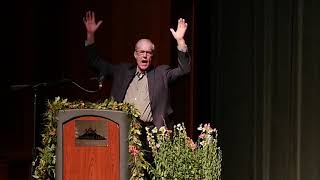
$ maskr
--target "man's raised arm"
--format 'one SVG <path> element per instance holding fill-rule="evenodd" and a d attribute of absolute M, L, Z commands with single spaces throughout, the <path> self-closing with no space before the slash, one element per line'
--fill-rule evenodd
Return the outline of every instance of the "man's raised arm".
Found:
<path fill-rule="evenodd" d="M 87 39 L 86 41 L 87 45 L 90 45 L 94 43 L 95 41 L 94 35 L 97 29 L 98 29 L 102 22 L 102 20 L 101 20 L 97 23 L 96 24 L 95 17 L 95 13 L 92 11 L 87 11 L 85 17 L 83 17 L 83 21 L 85 25 L 87 33 Z"/>

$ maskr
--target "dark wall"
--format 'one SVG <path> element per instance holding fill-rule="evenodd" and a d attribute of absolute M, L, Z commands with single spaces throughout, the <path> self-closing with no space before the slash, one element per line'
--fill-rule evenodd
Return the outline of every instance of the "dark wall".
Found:
<path fill-rule="evenodd" d="M 301 164 L 299 164 L 300 170 L 299 175 L 302 177 L 308 177 L 305 179 L 310 179 L 314 180 L 320 178 L 320 173 L 319 169 L 320 165 L 320 157 L 318 152 L 320 151 L 320 142 L 318 138 L 320 137 L 320 113 L 319 109 L 320 95 L 320 60 L 319 62 L 320 55 L 319 51 L 320 45 L 320 25 L 319 20 L 320 14 L 319 10 L 320 6 L 320 1 L 308 0 L 302 4 L 303 8 L 300 12 L 304 15 L 301 18 L 302 25 L 301 32 L 301 54 L 299 64 L 301 73 L 299 77 L 300 81 L 300 96 L 298 100 L 302 104 L 299 104 L 300 111 L 299 116 L 299 130 L 298 132 L 300 136 L 299 141 L 299 156 L 301 159 Z"/>
<path fill-rule="evenodd" d="M 40 123 L 42 118 L 41 114 L 46 110 L 45 104 L 47 100 L 59 96 L 73 100 L 97 101 L 106 99 L 110 90 L 110 81 L 106 80 L 102 91 L 98 93 L 90 93 L 83 91 L 71 84 L 56 84 L 66 78 L 72 80 L 88 90 L 96 90 L 98 86 L 97 82 L 89 79 L 97 76 L 87 68 L 86 55 L 84 50 L 85 30 L 82 19 L 86 11 L 91 10 L 96 11 L 96 18 L 103 21 L 96 35 L 98 50 L 102 57 L 109 59 L 114 63 L 123 62 L 134 62 L 133 54 L 135 42 L 141 38 L 150 38 L 155 43 L 157 52 L 155 65 L 164 64 L 176 65 L 176 44 L 168 28 L 176 28 L 177 18 L 186 16 L 189 24 L 188 34 L 186 38 L 188 45 L 192 50 L 192 17 L 192 11 L 187 11 L 182 7 L 177 6 L 170 1 L 150 1 L 146 0 L 140 1 L 120 0 L 112 1 L 85 1 L 81 0 L 57 1 L 28 1 L 14 0 L 2 5 L 4 9 L 2 13 L 4 18 L 2 29 L 5 30 L 3 41 L 5 46 L 2 58 L 3 62 L 2 75 L 5 88 L 1 89 L 2 100 L 6 103 L 2 115 L 3 119 L 0 128 L 0 179 L 30 179 L 30 168 L 32 157 L 34 119 L 37 125 L 35 129 L 36 145 L 39 145 Z M 182 79 L 178 84 L 173 87 L 172 94 L 174 95 L 173 102 L 175 113 L 174 117 L 180 122 L 186 122 L 189 127 L 193 119 L 188 115 L 192 113 L 190 102 L 190 87 L 191 75 Z M 35 91 L 29 87 L 21 89 L 14 85 L 22 85 L 31 86 L 44 82 L 56 85 L 48 87 L 41 86 Z M 192 10 L 192 0 L 184 6 Z M 34 107 L 34 94 L 37 95 L 37 103 Z M 183 106 L 178 104 L 183 98 Z M 178 11 L 182 13 L 172 13 Z"/>
<path fill-rule="evenodd" d="M 210 114 L 211 121 L 218 126 L 220 141 L 223 152 L 223 179 L 242 179 L 271 180 L 316 179 L 320 178 L 319 170 L 320 164 L 318 152 L 320 147 L 317 139 L 319 135 L 319 100 L 320 96 L 319 67 L 319 22 L 315 19 L 319 19 L 319 3 L 315 1 L 291 0 L 265 1 L 261 0 L 257 1 L 250 0 L 246 1 L 220 0 L 212 2 L 198 1 L 196 11 L 198 25 L 197 38 L 197 54 L 202 64 L 197 65 L 197 83 L 210 81 L 212 85 L 200 84 L 197 88 L 197 114 L 204 119 L 201 113 Z M 210 103 L 206 97 L 210 97 Z M 202 90 L 207 88 L 211 90 Z"/>
<path fill-rule="evenodd" d="M 89 89 L 95 89 L 98 85 L 88 79 L 97 76 L 86 68 L 83 46 L 85 34 L 81 18 L 86 10 L 95 10 L 98 18 L 104 21 L 97 35 L 97 43 L 101 55 L 115 62 L 128 62 L 133 61 L 132 55 L 134 42 L 141 37 L 148 37 L 154 40 L 158 53 L 156 64 L 168 64 L 175 65 L 175 44 L 168 29 L 176 26 L 176 18 L 185 17 L 189 24 L 187 40 L 192 57 L 192 73 L 173 86 L 171 94 L 175 111 L 174 120 L 178 122 L 185 121 L 190 135 L 196 136 L 196 126 L 201 123 L 210 122 L 219 129 L 219 142 L 223 152 L 223 179 L 264 180 L 320 180 L 319 132 L 320 108 L 319 42 L 320 36 L 319 13 L 320 3 L 314 0 L 247 0 L 243 1 L 229 0 L 199 1 L 131 1 L 127 0 L 106 2 L 96 1 L 65 1 L 43 2 L 13 0 L 5 6 L 8 11 L 3 11 L 3 21 L 6 26 L 3 41 L 6 46 L 4 50 L 2 77 L 6 88 L 1 89 L 2 100 L 6 103 L 2 111 L 3 119 L 0 129 L 0 179 L 28 179 L 32 155 L 33 131 L 33 91 L 29 89 L 14 91 L 9 87 L 14 84 L 34 84 L 45 81 L 56 81 L 65 78 L 70 78 Z M 43 104 L 46 99 L 59 95 L 70 99 L 99 100 L 108 96 L 110 82 L 105 82 L 103 91 L 96 94 L 86 93 L 73 86 L 67 85 L 41 89 L 37 111 L 45 111 Z"/>

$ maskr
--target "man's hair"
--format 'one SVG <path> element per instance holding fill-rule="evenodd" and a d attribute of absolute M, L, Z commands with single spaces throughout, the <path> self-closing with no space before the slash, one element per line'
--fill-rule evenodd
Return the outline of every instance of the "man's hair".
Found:
<path fill-rule="evenodd" d="M 143 42 L 149 42 L 152 46 L 152 51 L 156 50 L 155 49 L 155 46 L 153 42 L 149 39 L 141 39 L 137 41 L 135 45 L 135 49 L 136 51 L 140 43 L 141 44 Z"/>

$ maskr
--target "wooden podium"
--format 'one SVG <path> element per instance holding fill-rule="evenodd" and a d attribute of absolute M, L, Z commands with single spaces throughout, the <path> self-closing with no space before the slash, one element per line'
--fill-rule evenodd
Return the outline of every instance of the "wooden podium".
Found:
<path fill-rule="evenodd" d="M 129 176 L 128 165 L 128 135 L 130 120 L 126 113 L 120 111 L 85 109 L 68 109 L 70 110 L 59 111 L 57 116 L 58 122 L 57 135 L 58 139 L 57 144 L 56 180 L 128 180 Z"/>

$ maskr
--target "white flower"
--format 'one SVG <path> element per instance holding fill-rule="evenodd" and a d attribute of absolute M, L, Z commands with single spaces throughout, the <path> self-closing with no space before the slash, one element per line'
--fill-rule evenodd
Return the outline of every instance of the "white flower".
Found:
<path fill-rule="evenodd" d="M 177 130 L 180 131 L 182 131 L 184 129 L 182 125 L 180 124 L 177 125 Z"/>
<path fill-rule="evenodd" d="M 197 129 L 197 130 L 202 131 L 203 129 L 202 124 L 200 124 L 198 128 Z"/>
<path fill-rule="evenodd" d="M 163 125 L 161 128 L 160 126 L 159 132 L 164 133 L 166 132 L 166 129 Z"/>
<path fill-rule="evenodd" d="M 155 127 L 152 129 L 152 133 L 157 133 L 158 131 L 157 127 Z"/>

